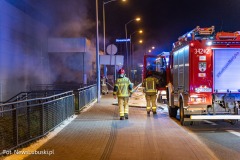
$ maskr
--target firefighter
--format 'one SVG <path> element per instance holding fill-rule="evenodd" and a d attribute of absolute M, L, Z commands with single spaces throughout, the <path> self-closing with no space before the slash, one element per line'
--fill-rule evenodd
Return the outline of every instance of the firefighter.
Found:
<path fill-rule="evenodd" d="M 157 106 L 156 107 L 157 92 L 157 88 L 159 84 L 159 80 L 153 76 L 153 75 L 151 71 L 148 71 L 146 77 L 143 82 L 142 85 L 142 87 L 144 87 L 143 91 L 144 91 L 147 104 L 146 108 L 147 112 L 147 113 L 149 116 L 151 109 L 153 113 L 154 114 L 158 113 L 156 112 Z"/>
<path fill-rule="evenodd" d="M 108 95 L 108 88 L 106 82 L 107 84 L 107 77 L 103 75 L 101 77 L 101 92 L 104 96 L 107 92 Z"/>
<path fill-rule="evenodd" d="M 128 119 L 129 108 L 128 104 L 129 98 L 129 96 L 130 98 L 133 91 L 133 85 L 129 79 L 125 76 L 125 72 L 124 69 L 120 69 L 118 72 L 118 77 L 114 85 L 113 95 L 115 100 L 117 96 L 118 98 L 118 104 L 119 108 L 120 120 Z"/>

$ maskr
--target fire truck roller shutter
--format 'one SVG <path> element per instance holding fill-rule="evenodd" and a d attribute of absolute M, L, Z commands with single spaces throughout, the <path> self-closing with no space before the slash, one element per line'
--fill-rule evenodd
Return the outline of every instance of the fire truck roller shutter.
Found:
<path fill-rule="evenodd" d="M 239 82 L 240 76 L 240 71 L 239 73 L 240 67 L 239 63 L 240 61 L 240 50 L 239 48 L 237 49 L 215 49 L 213 53 L 214 53 L 214 90 L 215 92 L 230 93 L 228 92 L 235 93 L 239 93 L 240 87 L 240 80 Z M 233 78 L 233 74 L 234 72 L 234 76 Z"/>

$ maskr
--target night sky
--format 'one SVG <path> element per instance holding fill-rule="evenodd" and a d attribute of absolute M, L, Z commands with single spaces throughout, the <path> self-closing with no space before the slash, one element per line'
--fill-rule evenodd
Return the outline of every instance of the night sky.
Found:
<path fill-rule="evenodd" d="M 240 0 L 203 0 L 199 1 L 185 0 L 167 0 L 163 1 L 151 0 L 128 0 L 128 2 L 124 4 L 119 0 L 119 1 L 109 3 L 106 7 L 106 32 L 107 36 L 117 37 L 124 36 L 124 24 L 135 17 L 139 15 L 142 19 L 141 23 L 132 23 L 128 25 L 129 33 L 141 28 L 144 30 L 144 36 L 143 38 L 147 46 L 152 44 L 157 46 L 159 50 L 171 50 L 172 43 L 176 41 L 178 37 L 191 30 L 197 26 L 204 27 L 209 27 L 214 25 L 217 31 L 235 31 L 240 30 L 240 23 L 239 19 L 240 11 Z"/>
<path fill-rule="evenodd" d="M 123 2 L 120 0 L 116 0 L 105 5 L 106 19 L 106 30 L 107 44 L 114 43 L 116 38 L 125 38 L 125 32 L 124 27 L 126 23 L 138 16 L 142 18 L 141 22 L 131 22 L 127 27 L 129 35 L 130 34 L 142 28 L 145 34 L 141 35 L 134 34 L 132 41 L 136 43 L 140 38 L 144 40 L 143 46 L 146 50 L 153 45 L 156 46 L 155 52 L 159 53 L 163 51 L 171 51 L 172 43 L 176 41 L 178 37 L 193 29 L 197 26 L 204 27 L 210 27 L 214 25 L 217 31 L 236 31 L 240 30 L 240 23 L 239 19 L 240 11 L 240 0 L 201 0 L 197 1 L 189 0 L 127 0 L 127 2 Z M 77 37 L 84 36 L 93 40 L 93 42 L 96 35 L 95 0 L 24 0 L 27 1 L 40 10 L 47 18 L 51 27 L 50 33 L 54 36 Z M 103 31 L 102 8 L 103 0 L 99 0 L 99 23 L 100 45 L 100 49 L 103 49 Z M 109 0 L 105 0 L 107 3 Z"/>
<path fill-rule="evenodd" d="M 201 0 L 197 1 L 189 0 L 130 0 L 124 5 L 120 0 L 117 2 L 111 2 L 106 8 L 106 13 L 107 17 L 106 20 L 107 32 L 108 36 L 117 37 L 121 36 L 124 32 L 124 24 L 136 16 L 140 16 L 142 19 L 141 23 L 138 24 L 134 23 L 129 24 L 129 33 L 140 28 L 144 30 L 144 39 L 146 47 L 150 46 L 152 44 L 157 46 L 158 50 L 167 51 L 171 49 L 173 42 L 177 41 L 177 38 L 182 35 L 191 30 L 197 26 L 204 27 L 209 27 L 214 25 L 217 31 L 236 31 L 240 30 L 240 23 L 239 19 L 240 13 L 240 0 Z"/>

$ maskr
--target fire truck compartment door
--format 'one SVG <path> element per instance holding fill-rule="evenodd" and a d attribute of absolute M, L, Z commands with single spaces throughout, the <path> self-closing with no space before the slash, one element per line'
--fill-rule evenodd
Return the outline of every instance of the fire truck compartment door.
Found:
<path fill-rule="evenodd" d="M 214 49 L 213 52 L 213 59 L 214 67 L 213 71 L 214 75 L 214 92 L 223 93 L 235 92 L 235 93 L 240 91 L 240 49 Z"/>
<path fill-rule="evenodd" d="M 185 47 L 179 50 L 175 51 L 173 57 L 174 55 L 173 66 L 173 84 L 176 92 L 179 89 L 188 90 L 189 82 L 189 50 L 189 46 L 185 46 Z"/>

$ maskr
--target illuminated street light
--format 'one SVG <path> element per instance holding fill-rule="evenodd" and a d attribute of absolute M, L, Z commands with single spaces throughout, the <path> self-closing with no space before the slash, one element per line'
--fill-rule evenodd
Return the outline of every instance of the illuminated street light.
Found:
<path fill-rule="evenodd" d="M 130 61 L 130 67 L 132 67 L 132 58 L 133 60 L 132 56 L 133 58 L 132 45 L 132 36 L 137 33 L 142 34 L 143 32 L 143 30 L 139 30 L 137 31 L 136 31 L 131 34 L 130 35 L 130 53 L 129 57 Z"/>
<path fill-rule="evenodd" d="M 143 44 L 143 40 L 139 40 L 140 45 L 142 42 Z"/>
<path fill-rule="evenodd" d="M 126 56 L 127 60 L 126 65 L 127 75 L 129 78 L 129 68 L 128 70 L 129 65 L 128 54 L 128 49 L 127 40 L 126 42 Z M 125 29 L 126 39 L 126 41 L 128 37 L 127 32 L 127 25 L 132 22 L 134 21 L 138 21 L 142 20 L 138 17 L 129 21 L 125 24 Z"/>
<path fill-rule="evenodd" d="M 130 35 L 130 44 L 131 42 L 131 38 L 134 34 L 138 33 L 141 34 L 143 33 L 143 30 L 140 30 L 136 31 L 131 34 Z"/>
<path fill-rule="evenodd" d="M 153 47 L 152 45 L 152 49 L 155 49 L 154 45 Z"/>

